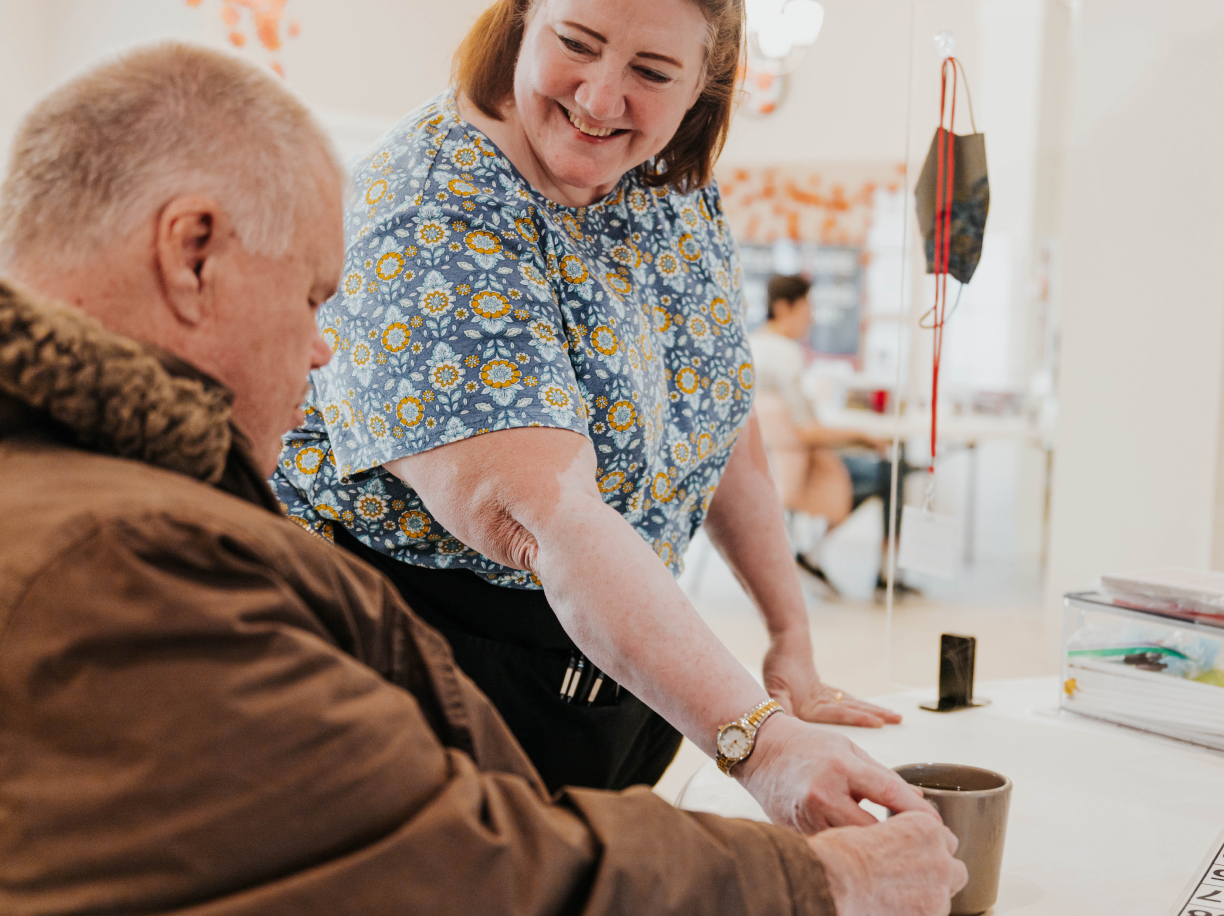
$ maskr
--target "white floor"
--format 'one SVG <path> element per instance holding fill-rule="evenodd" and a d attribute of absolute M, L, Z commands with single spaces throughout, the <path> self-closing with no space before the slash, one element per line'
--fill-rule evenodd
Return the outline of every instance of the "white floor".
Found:
<path fill-rule="evenodd" d="M 825 682 L 865 698 L 928 686 L 935 695 L 940 634 L 947 632 L 977 637 L 976 676 L 978 681 L 1030 677 L 1057 673 L 1057 659 L 1047 655 L 1042 644 L 1041 577 L 1037 565 L 978 561 L 953 584 L 923 579 L 921 595 L 899 598 L 893 612 L 890 654 L 886 649 L 887 620 L 884 604 L 847 601 L 831 595 L 819 582 L 801 573 L 810 616 L 817 669 Z M 739 660 L 758 676 L 768 640 L 757 612 L 717 554 L 708 549 L 704 571 L 693 550 L 681 582 L 700 613 Z M 692 774 L 706 761 L 704 754 L 687 741 L 655 791 L 673 801 Z"/>

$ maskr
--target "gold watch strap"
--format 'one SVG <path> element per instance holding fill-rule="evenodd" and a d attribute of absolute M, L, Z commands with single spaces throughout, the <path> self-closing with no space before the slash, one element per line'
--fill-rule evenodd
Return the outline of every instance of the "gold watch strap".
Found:
<path fill-rule="evenodd" d="M 776 712 L 782 711 L 781 705 L 775 700 L 772 699 L 767 702 L 762 704 L 746 717 L 747 724 L 755 730 L 771 715 Z"/>
<path fill-rule="evenodd" d="M 743 758 L 731 759 L 718 752 L 716 756 L 716 763 L 724 774 L 729 775 L 732 767 L 748 758 L 755 749 L 755 740 L 756 732 L 766 719 L 775 713 L 783 711 L 782 706 L 775 700 L 771 699 L 754 708 L 739 719 L 727 724 L 741 724 L 748 730 L 752 740 L 752 746 L 747 754 Z"/>

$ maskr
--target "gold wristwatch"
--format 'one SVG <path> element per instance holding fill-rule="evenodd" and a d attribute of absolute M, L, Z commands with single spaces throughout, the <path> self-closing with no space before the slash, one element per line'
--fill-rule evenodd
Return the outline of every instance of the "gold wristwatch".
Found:
<path fill-rule="evenodd" d="M 751 710 L 739 719 L 724 725 L 719 730 L 716 743 L 717 751 L 716 762 L 724 774 L 730 775 L 731 768 L 749 757 L 754 749 L 757 731 L 766 719 L 774 713 L 782 711 L 780 704 L 774 700 L 769 700 Z"/>

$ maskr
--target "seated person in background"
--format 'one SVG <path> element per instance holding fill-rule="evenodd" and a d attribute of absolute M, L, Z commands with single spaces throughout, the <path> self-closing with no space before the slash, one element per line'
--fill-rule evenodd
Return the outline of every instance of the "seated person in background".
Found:
<path fill-rule="evenodd" d="M 418 619 L 381 574 L 285 518 L 265 482 L 279 458 L 281 434 L 297 426 L 307 373 L 332 357 L 314 322 L 315 311 L 336 289 L 343 266 L 342 176 L 325 137 L 304 108 L 272 77 L 218 52 L 171 44 L 134 53 L 70 82 L 37 107 L 19 133 L 0 197 L 0 273 L 31 292 L 0 282 L 0 657 L 0 911 L 20 916 L 97 913 L 320 914 L 709 914 L 769 916 L 941 916 L 966 878 L 951 835 L 932 813 L 917 809 L 873 826 L 829 829 L 808 840 L 791 829 L 677 811 L 647 790 L 564 790 L 553 798 L 491 704 L 456 667 L 444 639 Z M 898 793 L 889 807 L 915 807 Z"/>
<path fill-rule="evenodd" d="M 804 345 L 811 329 L 810 284 L 804 277 L 774 275 L 767 285 L 768 321 L 749 336 L 757 382 L 757 409 L 766 445 L 778 465 L 777 473 L 785 508 L 824 520 L 830 530 L 845 520 L 854 509 L 871 496 L 880 496 L 884 505 L 885 528 L 887 532 L 891 490 L 891 462 L 877 454 L 844 454 L 833 450 L 857 446 L 886 454 L 892 442 L 855 430 L 825 427 L 819 422 L 800 384 L 806 361 Z"/>

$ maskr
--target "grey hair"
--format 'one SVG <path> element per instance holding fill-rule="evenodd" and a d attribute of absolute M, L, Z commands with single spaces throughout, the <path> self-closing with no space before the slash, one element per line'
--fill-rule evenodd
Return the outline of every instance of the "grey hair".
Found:
<path fill-rule="evenodd" d="M 225 210 L 244 246 L 253 253 L 280 257 L 289 247 L 300 215 L 316 192 L 320 164 L 328 164 L 343 175 L 331 142 L 304 105 L 272 75 L 230 54 L 180 42 L 169 42 L 138 49 L 69 81 L 42 101 L 27 115 L 14 141 L 8 172 L 0 189 L 0 266 L 29 257 L 53 257 L 56 263 L 71 268 L 134 230 L 177 196 L 199 193 L 212 197 Z"/>

